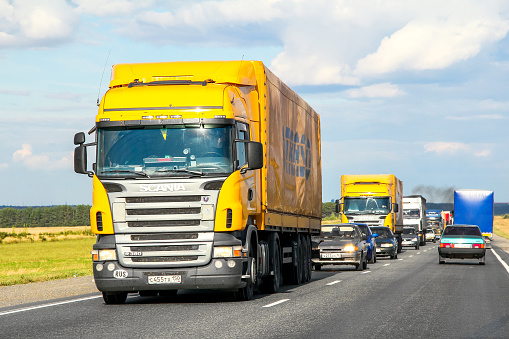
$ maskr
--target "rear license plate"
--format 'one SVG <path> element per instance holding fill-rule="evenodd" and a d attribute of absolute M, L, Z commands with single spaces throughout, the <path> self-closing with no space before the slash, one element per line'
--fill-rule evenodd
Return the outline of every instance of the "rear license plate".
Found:
<path fill-rule="evenodd" d="M 321 256 L 323 258 L 341 258 L 341 254 L 339 253 L 322 253 Z"/>
<path fill-rule="evenodd" d="M 182 283 L 182 276 L 180 275 L 169 275 L 167 276 L 148 276 L 148 284 L 178 284 Z"/>
<path fill-rule="evenodd" d="M 454 244 L 454 248 L 470 248 L 472 247 L 471 244 Z"/>

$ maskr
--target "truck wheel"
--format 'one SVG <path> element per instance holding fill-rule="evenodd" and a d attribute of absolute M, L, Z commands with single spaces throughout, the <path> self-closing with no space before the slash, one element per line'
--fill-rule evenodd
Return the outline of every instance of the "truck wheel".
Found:
<path fill-rule="evenodd" d="M 309 260 L 310 262 L 309 250 L 307 241 L 306 236 L 302 235 L 299 236 L 302 250 L 302 254 L 301 258 L 302 264 L 302 272 L 301 270 L 302 276 L 301 283 L 303 283 L 309 281 L 310 273 L 310 269 Z"/>
<path fill-rule="evenodd" d="M 247 272 L 249 272 L 250 278 L 246 279 L 246 286 L 233 293 L 237 301 L 247 301 L 252 300 L 254 293 L 254 287 L 256 280 L 257 269 L 256 268 L 256 259 L 252 256 L 251 249 L 250 251 L 247 263 Z"/>
<path fill-rule="evenodd" d="M 126 300 L 127 296 L 127 292 L 118 292 L 114 293 L 102 292 L 103 299 L 106 304 L 124 304 Z"/>
<path fill-rule="evenodd" d="M 299 236 L 297 236 L 296 239 L 292 240 L 292 260 L 290 272 L 290 284 L 295 285 L 299 285 L 301 281 L 302 272 L 301 274 L 302 267 L 302 263 L 300 245 Z"/>
<path fill-rule="evenodd" d="M 312 276 L 312 266 L 313 268 L 312 259 L 312 255 L 311 240 L 309 235 L 305 237 L 306 241 L 307 253 L 307 267 L 308 275 L 306 281 L 307 282 L 311 280 Z"/>
<path fill-rule="evenodd" d="M 281 256 L 280 247 L 277 241 L 275 240 L 269 240 L 269 246 L 273 246 L 273 252 L 271 250 L 271 254 L 273 253 L 273 261 L 274 259 L 273 268 L 273 275 L 267 276 L 264 280 L 260 288 L 263 292 L 269 294 L 276 293 L 281 285 L 282 279 L 282 271 Z"/>

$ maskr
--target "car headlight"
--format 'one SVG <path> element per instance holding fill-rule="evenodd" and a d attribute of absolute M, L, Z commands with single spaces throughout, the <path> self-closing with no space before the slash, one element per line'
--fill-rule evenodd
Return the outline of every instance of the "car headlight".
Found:
<path fill-rule="evenodd" d="M 381 247 L 393 247 L 393 244 L 389 243 L 384 243 L 386 244 L 381 244 Z"/>
<path fill-rule="evenodd" d="M 358 247 L 351 244 L 346 245 L 343 249 L 343 251 L 348 252 L 353 252 L 358 250 Z"/>
<path fill-rule="evenodd" d="M 93 261 L 102 261 L 113 260 L 117 260 L 116 250 L 114 249 L 102 249 L 100 250 L 92 250 L 91 252 Z"/>
<path fill-rule="evenodd" d="M 242 246 L 222 246 L 218 247 L 214 247 L 213 257 L 216 258 L 224 258 L 241 257 L 242 255 Z"/>

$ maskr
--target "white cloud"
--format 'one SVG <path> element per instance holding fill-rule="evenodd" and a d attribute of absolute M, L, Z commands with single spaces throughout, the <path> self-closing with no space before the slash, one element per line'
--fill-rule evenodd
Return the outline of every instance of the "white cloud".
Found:
<path fill-rule="evenodd" d="M 0 0 L 0 48 L 8 48 L 29 47 L 46 46 L 65 41 L 71 38 L 79 22 L 79 17 L 75 14 L 75 9 L 64 0 Z"/>
<path fill-rule="evenodd" d="M 390 83 L 382 83 L 366 86 L 356 89 L 347 90 L 346 93 L 348 97 L 355 98 L 359 98 L 366 97 L 370 98 L 385 97 L 394 97 L 399 96 L 405 93 L 399 89 L 397 85 L 394 85 Z"/>
<path fill-rule="evenodd" d="M 13 155 L 13 161 L 22 163 L 26 167 L 31 170 L 47 171 L 48 170 L 67 170 L 72 167 L 73 159 L 73 153 L 64 156 L 58 160 L 53 160 L 47 155 L 42 154 L 40 155 L 33 154 L 33 150 L 31 144 L 23 144 L 21 149 L 14 152 Z"/>
<path fill-rule="evenodd" d="M 2 170 L 8 168 L 8 164 L 6 163 L 0 163 L 0 170 Z"/>
<path fill-rule="evenodd" d="M 453 155 L 461 153 L 465 153 L 474 155 L 476 157 L 485 157 L 491 155 L 491 150 L 482 145 L 469 144 L 458 142 L 432 142 L 430 143 L 424 144 L 424 148 L 425 152 L 434 152 L 440 155 Z"/>
<path fill-rule="evenodd" d="M 403 27 L 382 40 L 376 52 L 370 54 L 358 61 L 355 73 L 359 75 L 372 75 L 388 73 L 400 70 L 433 70 L 446 68 L 456 62 L 468 59 L 478 54 L 482 47 L 487 44 L 504 38 L 509 30 L 509 21 L 501 17 L 496 6 L 486 6 L 485 2 L 459 1 L 452 1 L 448 5 L 436 6 L 436 11 L 432 13 L 427 13 L 423 16 L 409 17 L 409 22 Z"/>
<path fill-rule="evenodd" d="M 147 9 L 155 3 L 151 0 L 110 0 L 106 1 L 102 0 L 72 0 L 77 6 L 78 12 L 99 16 L 111 16 L 116 17 L 133 14 L 143 9 Z"/>
<path fill-rule="evenodd" d="M 463 116 L 448 116 L 445 118 L 449 120 L 464 121 L 469 121 L 476 120 L 474 121 L 491 120 L 498 120 L 505 119 L 504 115 L 500 114 L 483 114 L 483 115 Z"/>

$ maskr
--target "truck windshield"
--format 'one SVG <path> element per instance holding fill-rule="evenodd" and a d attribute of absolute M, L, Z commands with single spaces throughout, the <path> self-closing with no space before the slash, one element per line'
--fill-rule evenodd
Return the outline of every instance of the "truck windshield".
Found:
<path fill-rule="evenodd" d="M 343 210 L 345 214 L 365 214 L 369 213 L 376 214 L 386 214 L 390 213 L 390 206 L 388 197 L 361 197 L 357 198 L 344 197 L 344 203 Z"/>
<path fill-rule="evenodd" d="M 227 174 L 233 172 L 232 147 L 232 125 L 192 126 L 178 125 L 180 126 L 146 126 L 142 128 L 123 127 L 107 128 L 98 129 L 97 173 L 99 176 L 124 177 L 141 177 L 219 174 Z"/>
<path fill-rule="evenodd" d="M 404 218 L 408 218 L 411 219 L 416 218 L 420 218 L 420 216 L 419 209 L 405 209 L 404 208 L 403 213 Z"/>

